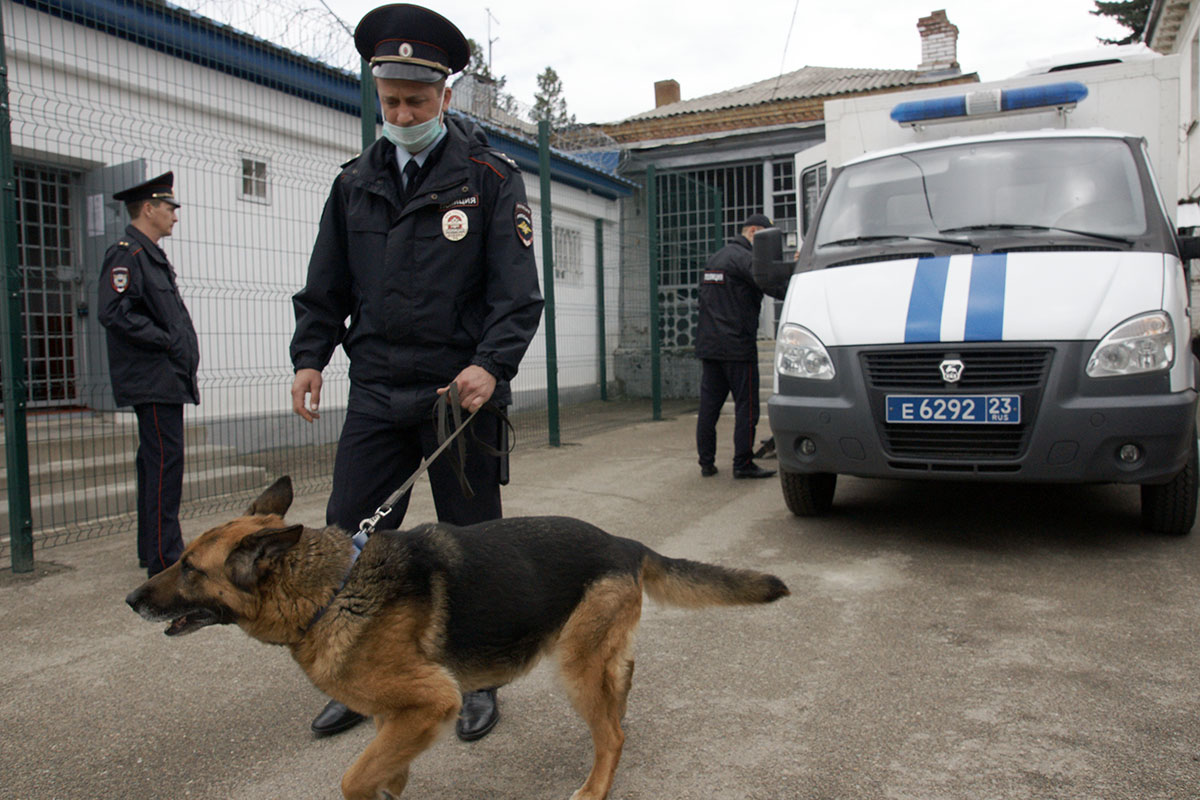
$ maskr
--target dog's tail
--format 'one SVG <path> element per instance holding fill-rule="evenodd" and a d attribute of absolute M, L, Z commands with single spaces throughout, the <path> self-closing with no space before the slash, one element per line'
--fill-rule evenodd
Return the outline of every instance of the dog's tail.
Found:
<path fill-rule="evenodd" d="M 791 594 L 782 580 L 775 576 L 750 570 L 728 568 L 690 560 L 669 558 L 647 548 L 643 557 L 641 573 L 645 592 L 656 601 L 669 605 L 693 608 L 701 607 L 768 603 Z"/>

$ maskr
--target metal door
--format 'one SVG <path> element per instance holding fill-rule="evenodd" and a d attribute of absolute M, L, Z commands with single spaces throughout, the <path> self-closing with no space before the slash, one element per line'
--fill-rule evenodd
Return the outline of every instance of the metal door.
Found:
<path fill-rule="evenodd" d="M 16 161 L 15 167 L 18 267 L 21 277 L 23 330 L 26 358 L 25 364 L 28 403 L 31 408 L 70 407 L 78 404 L 77 353 L 75 314 L 82 278 L 72 193 L 81 173 L 63 168 Z"/>

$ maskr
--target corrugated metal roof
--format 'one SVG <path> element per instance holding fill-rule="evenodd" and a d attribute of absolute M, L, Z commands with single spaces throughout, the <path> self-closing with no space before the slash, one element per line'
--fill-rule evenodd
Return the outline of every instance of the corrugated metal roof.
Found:
<path fill-rule="evenodd" d="M 927 71 L 823 67 L 807 66 L 795 71 L 747 85 L 704 96 L 666 105 L 628 117 L 623 122 L 654 119 L 686 114 L 757 105 L 774 101 L 813 98 L 918 85 L 954 77 L 944 72 L 933 74 Z"/>

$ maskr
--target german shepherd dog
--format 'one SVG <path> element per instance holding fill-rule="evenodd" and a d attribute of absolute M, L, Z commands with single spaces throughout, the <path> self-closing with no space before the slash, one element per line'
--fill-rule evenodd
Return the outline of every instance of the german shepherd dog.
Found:
<path fill-rule="evenodd" d="M 259 641 L 286 646 L 317 688 L 357 711 L 375 716 L 377 735 L 342 778 L 341 790 L 347 800 L 397 798 L 406 785 L 410 764 L 458 714 L 463 692 L 502 685 L 529 671 L 542 655 L 555 651 L 570 699 L 589 727 L 594 743 L 594 765 L 572 800 L 603 800 L 609 793 L 624 741 L 621 725 L 633 673 L 632 638 L 640 617 L 643 590 L 657 601 L 683 607 L 767 603 L 790 593 L 778 577 L 662 556 L 634 540 L 612 536 L 583 521 L 561 517 L 507 518 L 465 527 L 429 523 L 407 531 L 376 531 L 354 561 L 351 537 L 336 527 L 314 529 L 285 523 L 283 516 L 292 503 L 291 480 L 285 476 L 265 491 L 242 516 L 197 536 L 176 564 L 153 577 L 125 599 L 147 621 L 170 621 L 164 633 L 174 637 L 214 624 L 236 624 Z"/>

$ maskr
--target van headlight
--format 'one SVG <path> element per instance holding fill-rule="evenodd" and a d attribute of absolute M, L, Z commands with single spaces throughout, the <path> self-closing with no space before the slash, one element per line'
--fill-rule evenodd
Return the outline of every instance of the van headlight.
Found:
<path fill-rule="evenodd" d="M 1153 312 L 1124 321 L 1115 327 L 1101 340 L 1092 353 L 1087 365 L 1086 374 L 1092 378 L 1132 375 L 1169 369 L 1174 359 L 1174 331 L 1169 315 L 1164 312 Z"/>
<path fill-rule="evenodd" d="M 820 380 L 832 380 L 835 375 L 835 370 L 827 350 L 818 338 L 804 327 L 792 324 L 786 324 L 781 327 L 776 340 L 775 355 L 776 369 L 779 375 L 800 378 Z"/>

